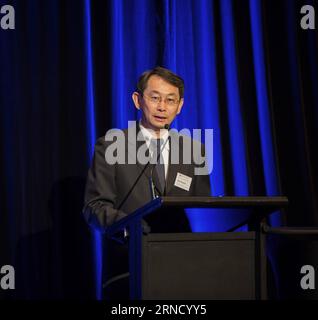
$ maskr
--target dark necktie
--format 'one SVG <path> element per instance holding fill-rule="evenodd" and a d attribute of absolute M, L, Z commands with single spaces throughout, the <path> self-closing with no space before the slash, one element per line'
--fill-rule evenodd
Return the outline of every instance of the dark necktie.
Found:
<path fill-rule="evenodd" d="M 160 190 L 163 195 L 165 188 L 165 173 L 164 162 L 161 148 L 164 142 L 163 139 L 152 139 L 151 142 L 151 150 L 152 150 L 156 165 L 156 171 L 158 179 L 159 185 L 160 183 Z M 158 156 L 160 153 L 160 157 Z"/>

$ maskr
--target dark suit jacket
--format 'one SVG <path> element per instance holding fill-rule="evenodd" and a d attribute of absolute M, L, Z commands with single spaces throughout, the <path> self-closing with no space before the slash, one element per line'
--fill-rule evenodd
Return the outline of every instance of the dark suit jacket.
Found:
<path fill-rule="evenodd" d="M 152 167 L 151 164 L 144 173 L 119 211 L 117 209 L 143 169 L 145 164 L 140 164 L 137 159 L 137 164 L 108 164 L 105 160 L 105 150 L 113 142 L 107 142 L 104 137 L 100 137 L 96 143 L 94 156 L 91 167 L 88 173 L 85 195 L 85 205 L 84 214 L 87 221 L 90 225 L 96 228 L 103 229 L 152 200 L 149 179 Z M 192 157 L 191 164 L 182 164 L 184 144 L 184 139 L 191 139 L 188 137 L 182 137 L 174 132 L 170 135 L 172 146 L 174 141 L 178 139 L 180 144 L 179 153 L 180 164 L 169 164 L 165 191 L 160 190 L 160 185 L 156 176 L 156 170 L 152 170 L 153 180 L 159 195 L 172 196 L 211 196 L 209 175 L 194 175 L 194 170 L 196 166 Z M 192 178 L 191 186 L 189 192 L 174 185 L 176 178 L 178 172 Z M 174 227 L 178 229 L 178 221 L 175 216 L 166 216 L 163 224 L 167 227 L 172 219 L 176 224 Z M 128 144 L 132 142 L 128 138 L 127 130 L 124 130 L 126 144 L 125 145 L 125 159 L 128 160 Z M 143 145 L 146 141 L 137 141 L 137 149 Z M 150 225 L 152 231 L 156 230 L 156 224 Z M 137 135 L 139 130 L 139 126 L 137 126 Z"/>
<path fill-rule="evenodd" d="M 88 173 L 85 195 L 85 201 L 84 214 L 88 223 L 95 228 L 102 230 L 140 207 L 151 201 L 151 193 L 149 179 L 151 169 L 150 165 L 138 182 L 132 192 L 119 211 L 117 208 L 131 188 L 144 167 L 144 164 L 117 164 L 111 165 L 105 162 L 105 150 L 112 142 L 106 142 L 103 136 L 96 142 L 94 156 L 91 167 Z M 208 175 L 198 176 L 194 175 L 194 168 L 196 166 L 192 160 L 190 164 L 171 164 L 170 162 L 166 182 L 166 188 L 163 195 L 168 196 L 178 196 L 182 197 L 191 196 L 210 196 L 210 183 Z M 152 232 L 187 232 L 191 231 L 188 220 L 183 210 L 173 210 L 173 212 L 167 212 L 163 213 L 159 211 L 149 215 L 145 218 L 147 226 L 149 224 Z M 107 269 L 107 275 L 104 274 L 104 280 L 128 271 L 127 246 L 120 245 L 113 241 L 106 241 L 104 244 L 107 248 L 104 255 L 104 269 Z M 178 171 L 183 174 L 192 178 L 191 186 L 189 191 L 184 190 L 174 185 Z M 171 133 L 170 156 L 171 159 L 171 147 L 173 139 L 180 139 L 180 148 L 179 157 L 182 162 L 182 157 L 184 146 L 184 142 L 180 135 Z M 127 129 L 124 133 L 126 139 L 125 148 L 125 157 L 126 161 L 128 157 L 128 144 L 133 142 L 128 137 Z M 159 193 L 163 191 L 159 187 L 156 177 L 156 170 L 153 169 L 154 181 Z M 137 141 L 137 149 L 143 145 L 146 141 Z M 137 134 L 140 129 L 137 125 Z"/>

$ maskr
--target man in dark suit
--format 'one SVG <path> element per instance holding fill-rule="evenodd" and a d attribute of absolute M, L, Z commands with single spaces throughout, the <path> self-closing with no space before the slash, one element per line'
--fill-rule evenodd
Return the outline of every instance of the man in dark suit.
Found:
<path fill-rule="evenodd" d="M 154 196 L 210 196 L 210 183 L 208 175 L 195 175 L 196 169 L 203 166 L 197 162 L 191 148 L 195 144 L 190 138 L 167 130 L 167 128 L 181 111 L 184 99 L 184 82 L 180 77 L 165 68 L 158 67 L 142 74 L 137 85 L 137 90 L 133 93 L 132 98 L 136 108 L 142 111 L 141 121 L 134 127 L 124 130 L 122 135 L 124 146 L 122 156 L 124 160 L 120 163 L 114 163 L 108 159 L 107 152 L 112 143 L 106 136 L 99 139 L 96 144 L 93 162 L 88 174 L 85 196 L 84 216 L 89 224 L 93 227 L 102 230 L 152 200 Z M 176 212 L 172 214 L 162 214 L 158 212 L 147 217 L 144 222 L 144 230 L 155 232 L 186 232 L 191 230 L 188 220 L 183 211 Z M 128 268 L 126 249 L 116 244 L 107 244 L 108 254 L 117 255 L 117 261 L 121 261 L 116 267 L 108 265 L 108 270 L 112 270 L 106 278 L 112 277 L 125 272 Z M 131 189 L 146 164 L 139 161 L 138 153 L 143 147 L 146 151 L 145 155 L 154 160 L 154 164 L 149 165 L 131 192 Z M 128 162 L 129 157 L 135 158 L 129 153 L 136 148 L 136 163 Z M 190 161 L 184 162 L 184 151 L 191 151 Z M 173 154 L 179 158 L 178 164 L 173 161 Z M 197 142 L 200 146 L 196 150 L 203 150 L 203 146 Z M 150 185 L 149 181 L 152 181 L 153 189 Z"/>

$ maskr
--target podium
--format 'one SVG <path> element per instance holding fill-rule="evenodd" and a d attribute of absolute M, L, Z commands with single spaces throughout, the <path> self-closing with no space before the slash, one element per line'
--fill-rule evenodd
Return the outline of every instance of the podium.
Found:
<path fill-rule="evenodd" d="M 111 237 L 125 229 L 129 231 L 129 273 L 130 299 L 245 299 L 267 299 L 266 243 L 265 235 L 262 231 L 262 225 L 268 215 L 287 206 L 288 202 L 287 197 L 158 197 L 106 229 L 106 236 Z M 159 208 L 172 215 L 174 208 L 216 208 L 231 209 L 232 214 L 236 215 L 236 209 L 248 209 L 249 213 L 247 218 L 225 232 L 183 233 L 151 233 L 144 235 L 142 231 L 142 219 L 149 214 L 156 214 Z M 244 225 L 248 225 L 248 232 L 235 232 L 236 229 Z"/>

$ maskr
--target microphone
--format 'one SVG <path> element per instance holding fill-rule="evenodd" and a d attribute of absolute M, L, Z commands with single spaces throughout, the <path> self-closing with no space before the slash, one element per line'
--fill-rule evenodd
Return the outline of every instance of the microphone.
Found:
<path fill-rule="evenodd" d="M 143 169 L 140 173 L 132 186 L 120 204 L 117 208 L 117 210 L 120 210 L 121 208 L 125 203 L 137 184 L 141 177 L 149 166 L 150 165 L 150 161 L 148 161 L 146 165 L 145 165 Z M 152 174 L 153 176 L 153 170 L 155 166 L 156 165 L 154 165 L 151 170 L 151 174 L 149 179 L 150 185 L 152 198 L 153 200 L 155 196 L 154 195 L 155 187 L 153 181 Z M 157 156 L 157 163 L 160 158 L 161 153 L 165 146 L 168 140 L 169 139 L 167 139 L 160 150 L 159 154 Z M 164 127 L 164 129 L 169 130 L 170 126 L 169 124 L 165 124 Z"/>
<path fill-rule="evenodd" d="M 149 160 L 146 165 L 145 165 L 143 169 L 140 173 L 132 186 L 123 199 L 120 204 L 117 208 L 117 210 L 120 210 L 127 200 L 137 184 L 140 179 L 149 166 L 151 162 Z M 151 171 L 150 180 L 149 178 L 152 198 L 152 200 L 154 199 L 155 187 L 153 183 L 152 174 L 154 166 Z M 127 229 L 125 227 L 124 232 L 124 239 L 126 239 L 129 237 L 129 233 Z M 145 232 L 148 233 L 150 232 L 149 228 L 149 226 L 147 230 L 147 226 L 143 226 Z M 170 125 L 166 124 L 164 126 L 165 129 L 169 129 Z M 161 149 L 160 152 L 158 156 L 157 161 L 158 163 L 158 160 L 162 151 Z M 167 139 L 163 146 L 163 148 L 168 140 L 169 139 Z"/>

